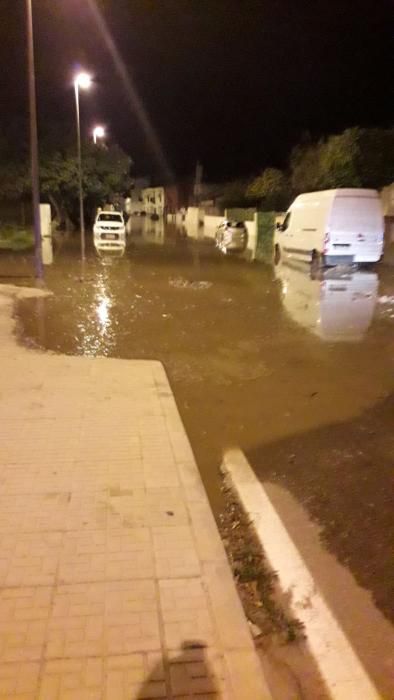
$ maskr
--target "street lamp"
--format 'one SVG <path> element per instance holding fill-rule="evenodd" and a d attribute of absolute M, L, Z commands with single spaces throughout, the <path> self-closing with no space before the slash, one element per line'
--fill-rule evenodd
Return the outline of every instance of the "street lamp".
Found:
<path fill-rule="evenodd" d="M 105 137 L 105 129 L 103 126 L 97 125 L 93 130 L 93 136 L 94 144 L 97 144 L 97 140 Z"/>
<path fill-rule="evenodd" d="M 88 89 L 91 85 L 92 79 L 90 75 L 84 72 L 81 72 L 75 76 L 74 82 L 75 98 L 76 110 L 77 132 L 78 160 L 79 194 L 80 210 L 81 243 L 81 257 L 83 262 L 85 259 L 85 227 L 84 216 L 83 193 L 82 170 L 81 141 L 80 119 L 79 96 L 79 89 Z"/>
<path fill-rule="evenodd" d="M 27 28 L 28 77 L 29 89 L 30 136 L 31 175 L 34 229 L 35 249 L 35 273 L 38 280 L 43 280 L 43 274 L 42 249 L 40 211 L 39 176 L 38 149 L 37 124 L 36 97 L 35 80 L 34 53 L 33 23 L 32 10 L 32 4 L 31 0 L 26 0 Z"/>

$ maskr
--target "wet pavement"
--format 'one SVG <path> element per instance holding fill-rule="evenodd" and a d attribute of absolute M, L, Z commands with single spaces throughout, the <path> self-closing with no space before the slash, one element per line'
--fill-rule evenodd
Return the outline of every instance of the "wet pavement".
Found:
<path fill-rule="evenodd" d="M 320 527 L 323 541 L 342 563 L 349 567 L 359 584 L 371 591 L 380 610 L 394 620 L 392 543 L 393 513 L 391 504 L 394 437 L 394 269 L 383 266 L 372 271 L 344 271 L 315 280 L 294 265 L 274 269 L 219 254 L 210 242 L 187 239 L 171 226 L 163 232 L 161 225 L 142 220 L 135 225 L 122 258 L 100 257 L 91 247 L 82 280 L 77 242 L 65 243 L 55 251 L 54 265 L 46 270 L 46 282 L 55 295 L 48 300 L 25 301 L 19 305 L 20 332 L 25 341 L 56 352 L 124 358 L 158 359 L 164 363 L 214 511 L 219 512 L 221 503 L 219 468 L 224 450 L 235 445 L 244 450 L 261 479 L 280 484 L 296 498 Z M 29 273 L 28 260 L 0 257 L 0 274 L 15 276 Z"/>

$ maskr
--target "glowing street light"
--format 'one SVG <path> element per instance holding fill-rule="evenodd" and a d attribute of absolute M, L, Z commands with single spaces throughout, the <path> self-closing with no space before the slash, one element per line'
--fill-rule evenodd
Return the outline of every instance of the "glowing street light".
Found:
<path fill-rule="evenodd" d="M 93 130 L 93 136 L 94 144 L 97 144 L 97 140 L 99 139 L 103 139 L 105 136 L 105 129 L 103 126 L 97 125 Z"/>
<path fill-rule="evenodd" d="M 88 73 L 82 72 L 78 74 L 77 74 L 74 81 L 78 86 L 79 88 L 83 89 L 87 89 L 91 86 L 92 82 L 92 78 L 91 77 Z"/>
<path fill-rule="evenodd" d="M 83 193 L 82 170 L 81 141 L 80 119 L 79 96 L 79 89 L 87 89 L 91 86 L 92 80 L 91 76 L 85 72 L 81 72 L 75 76 L 74 81 L 76 111 L 77 133 L 78 163 L 79 189 L 80 213 L 81 241 L 81 257 L 83 262 L 85 259 L 85 227 L 84 216 Z"/>

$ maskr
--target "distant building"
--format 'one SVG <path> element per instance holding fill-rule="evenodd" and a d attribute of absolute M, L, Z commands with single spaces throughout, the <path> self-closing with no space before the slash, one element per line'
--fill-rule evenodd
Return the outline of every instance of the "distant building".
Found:
<path fill-rule="evenodd" d="M 143 205 L 143 209 L 147 215 L 157 215 L 161 217 L 164 215 L 165 209 L 165 192 L 164 187 L 147 187 L 142 190 Z"/>
<path fill-rule="evenodd" d="M 125 205 L 125 210 L 128 215 L 133 215 L 141 213 L 144 209 L 143 194 L 144 189 L 148 188 L 150 183 L 149 178 L 139 177 L 141 178 L 135 178 L 130 189 L 130 195 L 126 198 Z"/>
<path fill-rule="evenodd" d="M 203 209 L 206 214 L 211 215 L 220 215 L 224 213 L 224 209 L 221 202 L 225 189 L 225 185 L 216 183 L 202 183 L 200 186 L 200 198 L 199 205 L 201 209 Z"/>
<path fill-rule="evenodd" d="M 166 186 L 165 187 L 165 214 L 176 214 L 182 210 L 186 210 L 192 200 L 193 194 L 193 185 L 189 182 L 182 182 Z"/>

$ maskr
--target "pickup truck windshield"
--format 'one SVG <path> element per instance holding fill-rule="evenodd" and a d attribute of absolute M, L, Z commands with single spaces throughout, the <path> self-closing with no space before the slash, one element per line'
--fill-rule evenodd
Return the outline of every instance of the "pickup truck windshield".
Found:
<path fill-rule="evenodd" d="M 120 214 L 110 213 L 101 213 L 98 218 L 98 221 L 117 222 L 121 222 L 122 220 L 121 216 Z"/>

